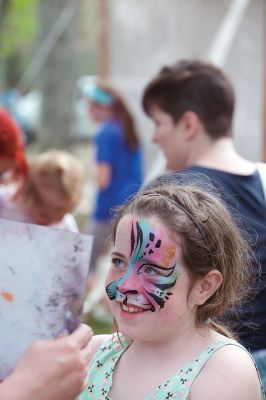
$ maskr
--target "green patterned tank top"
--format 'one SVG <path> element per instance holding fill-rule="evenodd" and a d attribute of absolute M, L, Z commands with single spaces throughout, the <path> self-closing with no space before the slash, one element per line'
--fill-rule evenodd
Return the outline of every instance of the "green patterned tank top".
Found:
<path fill-rule="evenodd" d="M 78 399 L 81 400 L 113 400 L 107 396 L 111 389 L 113 372 L 117 361 L 130 344 L 130 342 L 120 335 L 120 341 L 118 335 L 114 334 L 108 341 L 104 341 L 99 350 L 97 351 L 89 365 L 87 379 L 87 386 Z M 217 350 L 226 345 L 235 345 L 240 347 L 247 351 L 244 347 L 232 339 L 224 338 L 224 339 L 213 342 L 183 368 L 157 387 L 150 395 L 146 396 L 145 400 L 154 400 L 179 399 L 183 400 L 187 399 L 194 381 L 208 360 Z M 265 400 L 263 389 L 261 389 L 261 399 Z"/>

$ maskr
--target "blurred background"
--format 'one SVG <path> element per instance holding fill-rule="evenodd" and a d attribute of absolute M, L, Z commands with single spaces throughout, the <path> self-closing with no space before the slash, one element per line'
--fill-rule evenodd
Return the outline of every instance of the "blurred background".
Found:
<path fill-rule="evenodd" d="M 81 230 L 85 219 L 91 210 L 95 188 L 91 177 L 92 155 L 92 141 L 96 128 L 94 123 L 90 120 L 85 95 L 88 85 L 95 76 L 108 77 L 124 95 L 136 120 L 140 139 L 144 149 L 145 175 L 147 180 L 164 170 L 164 161 L 157 147 L 151 143 L 152 124 L 141 110 L 141 94 L 146 83 L 164 65 L 185 57 L 202 58 L 207 59 L 224 68 L 235 86 L 237 99 L 234 133 L 236 146 L 240 153 L 253 161 L 266 160 L 266 126 L 265 121 L 266 77 L 266 4 L 264 0 L 31 0 L 0 0 L 0 104 L 9 110 L 22 128 L 29 157 L 44 150 L 57 148 L 69 151 L 82 160 L 86 173 L 86 181 L 82 200 L 75 215 Z"/>
<path fill-rule="evenodd" d="M 209 59 L 224 68 L 231 78 L 236 88 L 237 96 L 237 111 L 235 121 L 235 139 L 238 150 L 252 160 L 266 160 L 264 115 L 265 88 L 266 6 L 263 0 L 76 0 L 0 0 L 0 103 L 11 111 L 23 129 L 26 141 L 34 151 L 41 151 L 54 147 L 66 149 L 82 141 L 86 159 L 90 158 L 89 144 L 96 128 L 90 120 L 84 95 L 91 76 L 98 75 L 110 78 L 126 98 L 137 122 L 139 134 L 144 147 L 146 173 L 152 170 L 152 159 L 158 166 L 159 161 L 155 155 L 157 150 L 150 142 L 152 124 L 142 113 L 140 102 L 142 90 L 146 83 L 163 65 L 184 57 L 192 57 Z"/>

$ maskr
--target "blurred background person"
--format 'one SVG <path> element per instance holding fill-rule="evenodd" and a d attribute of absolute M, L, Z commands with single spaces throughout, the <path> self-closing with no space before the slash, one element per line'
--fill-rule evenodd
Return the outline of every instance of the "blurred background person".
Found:
<path fill-rule="evenodd" d="M 78 232 L 78 227 L 74 217 L 70 212 L 76 207 L 80 200 L 82 192 L 83 178 L 83 168 L 81 163 L 74 157 L 66 152 L 57 150 L 50 150 L 36 156 L 29 166 L 29 171 L 28 178 L 24 186 L 18 195 L 12 199 L 3 199 L 2 204 L 1 216 L 2 218 L 43 225 L 47 225 L 76 232 Z"/>
<path fill-rule="evenodd" d="M 228 206 L 234 218 L 253 246 L 254 255 L 253 260 L 253 267 L 257 272 L 261 272 L 259 281 L 253 282 L 255 295 L 241 307 L 241 318 L 238 322 L 231 316 L 231 323 L 237 323 L 235 329 L 241 341 L 252 353 L 255 359 L 261 375 L 265 390 L 266 386 L 266 231 L 266 205 L 262 182 L 263 176 L 259 173 L 257 164 L 241 156 L 234 146 L 233 137 L 233 118 L 235 110 L 235 95 L 232 83 L 221 69 L 210 63 L 199 60 L 182 59 L 174 64 L 163 67 L 159 73 L 146 86 L 143 96 L 143 109 L 153 121 L 155 125 L 153 141 L 159 145 L 164 154 L 166 161 L 166 166 L 169 170 L 176 171 L 168 175 L 168 179 L 179 182 L 181 178 L 179 171 L 187 172 L 187 180 L 193 180 L 207 188 L 206 184 L 211 183 L 218 191 Z"/>
<path fill-rule="evenodd" d="M 98 258 L 106 252 L 105 243 L 110 231 L 109 222 L 112 217 L 114 209 L 124 202 L 138 190 L 142 182 L 143 171 L 142 170 L 142 157 L 139 140 L 137 135 L 134 121 L 132 116 L 119 92 L 114 89 L 110 84 L 102 81 L 97 81 L 89 87 L 87 94 L 90 115 L 93 120 L 100 124 L 94 140 L 95 152 L 95 157 L 94 176 L 97 188 L 94 210 L 92 216 L 89 220 L 86 232 L 93 235 L 93 247 L 92 251 L 90 273 L 92 284 Z"/>

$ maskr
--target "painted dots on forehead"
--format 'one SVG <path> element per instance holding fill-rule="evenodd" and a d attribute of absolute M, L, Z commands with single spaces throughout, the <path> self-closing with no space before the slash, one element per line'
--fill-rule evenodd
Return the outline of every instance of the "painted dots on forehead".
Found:
<path fill-rule="evenodd" d="M 170 239 L 168 232 L 164 225 L 155 217 L 149 218 L 143 218 L 133 215 L 123 217 L 118 227 L 118 236 L 117 245 L 127 242 L 127 255 L 134 262 L 143 259 L 147 259 L 155 261 L 166 267 L 175 259 L 178 245 Z"/>
<path fill-rule="evenodd" d="M 161 222 L 155 219 L 152 219 L 148 221 L 143 219 L 139 221 L 140 225 L 145 227 L 146 231 L 146 240 L 144 256 L 155 257 L 159 259 L 157 260 L 161 265 L 166 267 L 172 262 L 176 255 L 177 246 L 169 237 L 168 232 Z"/>

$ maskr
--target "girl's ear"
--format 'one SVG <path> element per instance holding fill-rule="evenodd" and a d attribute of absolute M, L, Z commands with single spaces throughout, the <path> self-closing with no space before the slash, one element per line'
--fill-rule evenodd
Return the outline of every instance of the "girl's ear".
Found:
<path fill-rule="evenodd" d="M 210 271 L 203 277 L 196 281 L 191 291 L 189 299 L 192 306 L 193 305 L 201 305 L 205 303 L 216 291 L 220 286 L 222 283 L 223 279 L 221 273 L 217 270 L 214 269 Z"/>

